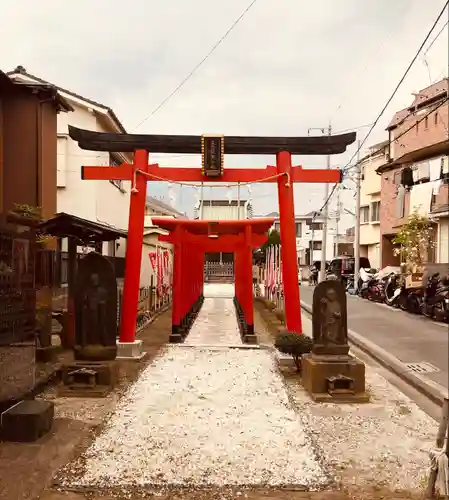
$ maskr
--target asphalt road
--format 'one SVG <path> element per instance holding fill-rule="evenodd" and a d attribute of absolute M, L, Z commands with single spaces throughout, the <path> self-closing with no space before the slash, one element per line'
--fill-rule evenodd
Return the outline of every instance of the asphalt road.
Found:
<path fill-rule="evenodd" d="M 439 384 L 445 388 L 449 388 L 449 328 L 447 324 L 434 322 L 425 317 L 412 315 L 400 310 L 394 309 L 384 304 L 377 304 L 361 298 L 348 295 L 347 303 L 348 309 L 348 328 L 382 348 L 406 364 L 425 363 L 424 367 L 417 367 L 414 371 L 424 377 Z M 300 287 L 301 300 L 310 306 L 312 305 L 313 289 L 303 285 Z"/>

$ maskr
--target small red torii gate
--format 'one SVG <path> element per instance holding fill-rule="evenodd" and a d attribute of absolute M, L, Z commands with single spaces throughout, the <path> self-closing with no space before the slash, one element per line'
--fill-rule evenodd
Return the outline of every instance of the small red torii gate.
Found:
<path fill-rule="evenodd" d="M 215 143 L 213 150 L 207 149 L 208 159 L 215 177 L 206 176 L 203 168 L 162 168 L 155 164 L 149 164 L 149 150 L 153 153 L 203 154 L 203 162 L 205 157 L 204 136 L 160 135 L 112 133 L 93 132 L 69 126 L 69 135 L 83 149 L 93 151 L 122 152 L 134 152 L 133 164 L 123 162 L 121 166 L 83 166 L 81 170 L 82 180 L 124 180 L 132 182 L 125 267 L 125 276 L 120 333 L 120 343 L 135 343 L 135 335 L 144 226 L 144 216 L 148 181 L 242 183 L 276 182 L 278 187 L 279 210 L 282 253 L 282 266 L 287 330 L 302 333 L 296 242 L 293 183 L 337 183 L 342 181 L 342 171 L 333 169 L 304 169 L 300 166 L 292 166 L 292 155 L 327 155 L 343 153 L 356 139 L 355 132 L 331 136 L 307 137 L 261 137 L 221 136 L 219 152 Z M 246 169 L 223 168 L 224 154 L 276 155 L 276 166 Z M 216 156 L 221 153 L 220 168 L 217 168 Z M 215 157 L 214 162 L 210 163 L 211 155 Z"/>
<path fill-rule="evenodd" d="M 160 235 L 158 240 L 171 243 L 174 248 L 173 289 L 172 312 L 172 332 L 170 342 L 182 342 L 184 336 L 190 325 L 190 321 L 196 311 L 197 305 L 202 299 L 204 280 L 204 253 L 209 252 L 225 252 L 234 253 L 235 277 L 235 300 L 237 309 L 243 311 L 244 322 L 242 334 L 244 342 L 255 343 L 254 327 L 252 270 L 252 250 L 261 246 L 267 241 L 267 233 L 275 219 L 269 218 L 246 220 L 223 221 L 190 220 L 159 218 L 152 218 L 153 224 L 169 232 L 169 235 Z"/>

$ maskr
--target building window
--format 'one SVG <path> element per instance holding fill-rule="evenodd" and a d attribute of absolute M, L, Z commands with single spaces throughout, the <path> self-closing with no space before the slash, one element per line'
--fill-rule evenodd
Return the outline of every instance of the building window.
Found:
<path fill-rule="evenodd" d="M 428 117 L 427 115 L 424 119 L 424 126 L 426 130 L 428 127 Z"/>
<path fill-rule="evenodd" d="M 109 154 L 109 165 L 112 166 L 120 166 L 122 162 L 121 161 L 119 157 L 113 154 Z M 123 180 L 110 180 L 109 182 L 115 186 L 120 190 L 124 192 L 123 184 Z"/>
<path fill-rule="evenodd" d="M 435 112 L 434 117 L 434 124 L 437 125 L 438 125 L 438 112 Z"/>
<path fill-rule="evenodd" d="M 313 250 L 322 250 L 322 242 L 320 241 L 313 241 L 312 246 Z"/>
<path fill-rule="evenodd" d="M 362 224 L 367 223 L 369 223 L 369 206 L 363 206 L 361 207 L 360 208 L 360 221 Z"/>
<path fill-rule="evenodd" d="M 295 223 L 296 237 L 301 238 L 302 236 L 302 225 L 299 221 L 299 223 Z"/>
<path fill-rule="evenodd" d="M 393 181 L 396 186 L 399 186 L 401 183 L 401 171 L 396 171 L 394 174 L 394 181 Z"/>
<path fill-rule="evenodd" d="M 324 223 L 320 222 L 312 222 L 310 225 L 310 229 L 315 230 L 322 230 L 324 226 Z"/>
<path fill-rule="evenodd" d="M 379 222 L 380 220 L 380 201 L 376 201 L 376 202 L 371 203 L 371 222 Z"/>

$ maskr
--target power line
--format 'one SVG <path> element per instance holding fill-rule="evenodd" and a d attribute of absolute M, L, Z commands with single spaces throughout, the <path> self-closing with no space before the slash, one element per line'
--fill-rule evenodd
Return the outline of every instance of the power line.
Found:
<path fill-rule="evenodd" d="M 433 108 L 425 115 L 415 122 L 409 127 L 396 137 L 393 139 L 388 141 L 384 147 L 389 145 L 396 141 L 418 125 L 420 123 L 426 119 L 431 114 L 441 107 L 449 101 L 449 97 L 442 101 L 439 105 Z M 333 188 L 326 201 L 320 211 L 321 212 L 325 206 L 330 200 L 333 194 L 338 186 L 338 184 L 334 184 Z M 380 149 L 370 154 L 363 158 L 363 160 L 369 159 L 371 157 L 375 155 L 382 150 Z M 351 168 L 357 166 L 357 162 L 356 164 L 352 165 L 347 164 L 342 171 L 347 172 Z"/>
<path fill-rule="evenodd" d="M 166 104 L 187 82 L 196 72 L 208 59 L 227 37 L 255 4 L 258 0 L 252 0 L 250 4 L 247 7 L 233 23 L 229 29 L 225 33 L 214 45 L 208 53 L 190 72 L 169 95 L 148 115 L 134 128 L 137 129 L 150 118 Z"/>
<path fill-rule="evenodd" d="M 375 120 L 364 138 L 360 143 L 356 151 L 343 169 L 344 172 L 361 150 L 385 111 L 393 99 L 418 57 L 431 35 L 444 13 L 449 4 L 449 0 L 444 3 L 445 4 L 431 28 L 427 34 L 407 68 L 391 95 Z M 319 212 L 321 212 L 329 202 L 336 188 L 337 184 L 335 184 L 328 197 Z"/>
<path fill-rule="evenodd" d="M 406 134 L 420 123 L 430 116 L 430 115 L 441 107 L 449 101 L 449 96 L 443 100 L 436 106 L 432 108 L 429 112 L 424 115 L 418 120 L 417 120 L 410 126 L 393 139 L 387 141 L 385 145 L 368 155 L 367 155 L 361 159 L 366 160 L 374 156 L 380 152 L 385 147 L 391 144 L 399 139 Z M 344 169 L 347 171 L 356 166 L 358 163 L 348 166 Z M 442 125 L 445 125 L 444 121 Z"/>
<path fill-rule="evenodd" d="M 449 23 L 449 19 L 443 26 L 436 36 L 434 38 L 427 48 L 424 53 L 424 55 L 428 53 L 430 49 L 433 45 L 438 39 L 446 27 Z"/>

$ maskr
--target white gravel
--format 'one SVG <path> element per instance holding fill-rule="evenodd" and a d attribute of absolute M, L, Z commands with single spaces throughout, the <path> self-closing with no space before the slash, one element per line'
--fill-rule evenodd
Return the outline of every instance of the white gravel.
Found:
<path fill-rule="evenodd" d="M 157 486 L 194 486 L 295 485 L 315 490 L 328 484 L 328 470 L 345 485 L 385 487 L 392 489 L 414 490 L 421 488 L 429 465 L 428 451 L 433 448 L 437 424 L 404 395 L 370 367 L 366 368 L 367 388 L 372 398 L 370 404 L 356 405 L 313 403 L 301 387 L 299 379 L 288 377 L 286 385 L 279 374 L 272 354 L 266 350 L 225 348 L 233 333 L 239 339 L 232 303 L 227 301 L 233 292 L 229 286 L 218 284 L 207 286 L 204 308 L 189 336 L 190 346 L 170 346 L 146 368 L 120 401 L 101 434 L 78 460 L 67 467 L 60 476 L 61 486 L 122 489 Z M 310 319 L 303 317 L 305 330 L 310 331 Z M 325 458 L 324 466 L 316 456 Z M 215 349 L 200 344 L 216 345 Z"/>
<path fill-rule="evenodd" d="M 233 298 L 235 293 L 234 283 L 205 283 L 204 286 L 203 293 L 204 297 L 215 298 Z"/>
<path fill-rule="evenodd" d="M 239 333 L 235 309 L 232 298 L 205 298 L 203 305 L 196 320 L 189 333 L 185 342 L 186 345 L 242 345 L 241 337 Z"/>
<path fill-rule="evenodd" d="M 366 366 L 366 386 L 372 401 L 367 404 L 329 404 L 312 402 L 297 379 L 287 379 L 287 387 L 310 431 L 315 437 L 315 441 L 322 450 L 328 464 L 345 484 L 353 484 L 359 486 L 384 486 L 400 490 L 411 490 L 422 489 L 430 465 L 429 451 L 434 448 L 438 424 L 426 414 L 411 400 L 379 374 L 371 366 Z M 311 334 L 312 326 L 310 318 L 303 314 L 303 326 L 306 333 Z"/>
<path fill-rule="evenodd" d="M 225 351 L 211 351 L 206 349 L 171 346 L 163 356 L 147 367 L 119 404 L 103 432 L 80 459 L 85 465 L 84 473 L 78 478 L 69 473 L 63 485 L 74 487 L 143 487 L 153 485 L 187 485 L 204 486 L 293 484 L 313 488 L 326 483 L 327 479 L 315 456 L 301 420 L 289 403 L 283 382 L 277 371 L 273 357 L 268 351 L 230 349 Z"/>
<path fill-rule="evenodd" d="M 401 393 L 376 372 L 367 369 L 367 386 L 372 398 L 369 404 L 354 405 L 313 403 L 299 384 L 289 380 L 288 385 L 300 412 L 308 422 L 307 427 L 315 436 L 317 444 L 325 453 L 326 461 L 346 484 L 379 486 L 387 486 L 392 489 L 413 490 L 422 488 L 429 466 L 429 451 L 434 448 L 437 428 L 436 422 L 419 409 L 415 403 Z"/>

